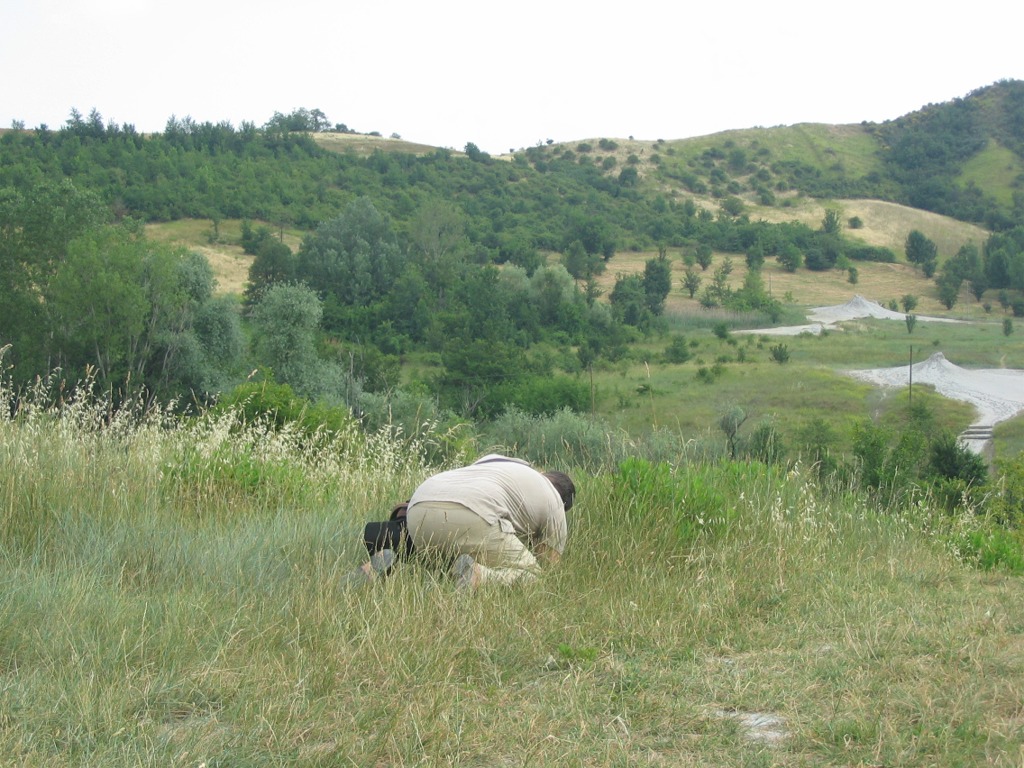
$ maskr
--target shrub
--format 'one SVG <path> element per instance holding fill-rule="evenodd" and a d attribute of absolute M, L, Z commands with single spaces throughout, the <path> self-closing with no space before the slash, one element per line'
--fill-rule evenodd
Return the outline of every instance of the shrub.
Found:
<path fill-rule="evenodd" d="M 850 260 L 886 263 L 896 263 L 896 255 L 891 249 L 878 246 L 873 246 L 861 245 L 859 246 L 851 246 L 846 249 L 845 254 Z"/>
<path fill-rule="evenodd" d="M 519 381 L 507 388 L 502 399 L 506 408 L 514 407 L 533 415 L 550 415 L 565 409 L 577 412 L 585 412 L 590 408 L 591 393 L 588 385 L 582 379 L 565 376 L 535 376 Z"/>
<path fill-rule="evenodd" d="M 714 479 L 708 476 L 714 473 L 691 467 L 675 469 L 666 462 L 653 463 L 642 458 L 628 458 L 621 463 L 613 480 L 612 494 L 614 507 L 620 512 L 622 521 L 627 523 L 634 537 L 653 542 L 663 541 L 669 546 L 689 543 L 703 530 L 723 530 L 728 518 L 722 512 L 728 508 L 723 494 Z"/>
<path fill-rule="evenodd" d="M 780 343 L 770 347 L 770 352 L 772 360 L 780 364 L 786 364 L 790 359 L 790 353 L 787 346 L 784 344 Z"/>
<path fill-rule="evenodd" d="M 1024 523 L 1024 452 L 1020 452 L 1012 459 L 999 462 L 997 476 L 994 483 L 995 492 L 990 502 L 990 510 L 995 520 L 1002 524 L 1019 527 Z"/>
<path fill-rule="evenodd" d="M 685 336 L 675 335 L 665 350 L 664 355 L 666 363 L 675 364 L 681 364 L 686 362 L 691 358 L 692 354 L 689 349 Z"/>
<path fill-rule="evenodd" d="M 243 383 L 224 396 L 213 409 L 214 413 L 222 413 L 234 409 L 238 411 L 243 421 L 249 424 L 264 422 L 278 430 L 290 424 L 296 425 L 304 432 L 310 434 L 317 431 L 340 432 L 350 426 L 353 419 L 347 408 L 314 403 L 297 395 L 288 384 L 280 384 L 269 379 Z"/>
<path fill-rule="evenodd" d="M 1005 569 L 1013 573 L 1024 573 L 1024 541 L 1019 530 L 1011 531 L 999 528 L 988 530 L 978 530 L 970 532 L 958 542 L 961 555 L 983 570 Z"/>
<path fill-rule="evenodd" d="M 747 442 L 746 452 L 749 458 L 767 464 L 782 464 L 786 458 L 786 450 L 783 438 L 776 425 L 772 420 L 766 420 L 757 425 L 752 432 Z"/>

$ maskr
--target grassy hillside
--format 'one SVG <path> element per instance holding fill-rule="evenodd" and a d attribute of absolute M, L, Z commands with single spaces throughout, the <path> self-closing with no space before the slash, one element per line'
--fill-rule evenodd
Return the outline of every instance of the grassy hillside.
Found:
<path fill-rule="evenodd" d="M 315 142 L 320 146 L 331 151 L 343 153 L 351 152 L 357 155 L 369 155 L 376 151 L 391 153 L 419 155 L 429 154 L 437 151 L 437 147 L 405 141 L 399 138 L 388 138 L 366 134 L 350 133 L 316 133 L 312 135 Z"/>
<path fill-rule="evenodd" d="M 756 335 L 737 336 L 728 344 L 714 337 L 711 326 L 723 321 L 734 329 L 764 327 L 768 319 L 705 310 L 684 291 L 682 253 L 670 249 L 673 281 L 665 312 L 669 330 L 687 336 L 694 356 L 686 365 L 666 365 L 662 359 L 669 339 L 659 336 L 633 345 L 630 359 L 600 366 L 593 378 L 596 412 L 627 432 L 638 434 L 656 427 L 671 427 L 717 447 L 722 438 L 715 425 L 722 411 L 739 404 L 749 414 L 751 425 L 773 419 L 791 436 L 818 417 L 836 429 L 837 446 L 848 444 L 852 426 L 906 400 L 843 377 L 841 370 L 905 365 L 913 346 L 918 362 L 937 350 L 960 366 L 1024 368 L 1024 335 L 1003 336 L 1000 318 L 991 316 L 963 289 L 960 303 L 949 313 L 939 301 L 934 283 L 908 264 L 859 263 L 857 285 L 849 283 L 845 271 L 789 273 L 770 260 L 762 270 L 766 287 L 784 302 L 787 324 L 804 325 L 809 308 L 842 304 L 858 294 L 886 306 L 909 293 L 920 298 L 916 314 L 974 320 L 976 325 L 919 324 L 911 336 L 902 322 L 861 320 L 823 337 L 770 338 Z M 845 219 L 856 214 L 865 224 L 854 235 L 870 244 L 888 246 L 899 253 L 910 228 L 927 232 L 946 257 L 966 242 L 978 243 L 985 233 L 977 227 L 933 214 L 879 201 L 802 201 L 784 212 L 810 224 L 820 221 L 826 205 L 839 207 Z M 215 265 L 220 291 L 240 290 L 250 261 L 232 241 L 237 235 L 237 222 L 220 222 L 221 243 L 208 244 L 211 223 L 195 221 L 149 226 L 150 235 L 198 246 Z M 643 251 L 618 253 L 598 280 L 606 299 L 618 275 L 642 272 L 646 261 L 657 254 Z M 974 418 L 972 409 L 963 404 L 936 398 L 932 403 L 942 424 L 955 432 L 964 429 Z M 703 280 L 729 257 L 734 265 L 730 285 L 741 286 L 747 269 L 743 258 L 717 253 Z M 996 456 L 1013 456 L 1024 444 L 1011 429 L 997 438 Z M 770 347 L 783 342 L 791 352 L 791 361 L 783 367 L 771 361 Z M 723 373 L 711 383 L 698 377 L 699 370 L 717 365 Z M 297 233 L 286 233 L 285 241 L 297 248 Z M 771 215 L 776 209 L 761 209 L 755 215 Z"/>
<path fill-rule="evenodd" d="M 89 404 L 83 402 L 60 417 L 43 414 L 0 420 L 0 748 L 4 764 L 49 766 L 226 765 L 478 765 L 595 766 L 1020 765 L 1024 684 L 1021 577 L 972 568 L 970 537 L 985 534 L 970 517 L 955 522 L 925 497 L 906 507 L 876 508 L 861 496 L 825 492 L 801 469 L 787 473 L 755 464 L 685 462 L 659 479 L 570 466 L 580 491 L 570 524 L 570 545 L 559 567 L 525 589 L 458 594 L 442 573 L 405 563 L 389 581 L 364 590 L 345 590 L 342 578 L 361 560 L 359 530 L 430 472 L 415 446 L 349 434 L 313 443 L 222 418 L 157 427 L 119 411 L 110 429 L 92 430 Z"/>

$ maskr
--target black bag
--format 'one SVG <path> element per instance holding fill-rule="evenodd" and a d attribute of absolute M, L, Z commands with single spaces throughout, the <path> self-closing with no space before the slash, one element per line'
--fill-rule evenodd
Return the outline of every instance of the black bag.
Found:
<path fill-rule="evenodd" d="M 392 511 L 389 520 L 381 522 L 372 522 L 365 524 L 363 540 L 368 552 L 371 556 L 381 550 L 388 549 L 394 551 L 397 557 L 401 559 L 412 555 L 414 551 L 414 546 L 408 534 L 406 515 L 407 503 L 398 504 Z"/>

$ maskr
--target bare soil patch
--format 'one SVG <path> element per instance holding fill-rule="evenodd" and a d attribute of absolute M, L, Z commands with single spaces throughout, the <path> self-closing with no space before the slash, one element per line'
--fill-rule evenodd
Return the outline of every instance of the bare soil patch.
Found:
<path fill-rule="evenodd" d="M 925 361 L 909 366 L 845 372 L 850 376 L 884 387 L 908 387 L 913 376 L 913 382 L 932 385 L 938 393 L 945 397 L 970 403 L 978 413 L 974 424 L 991 426 L 1013 418 L 1024 410 L 1024 371 L 1009 369 L 964 369 L 947 360 L 941 352 L 936 352 Z"/>

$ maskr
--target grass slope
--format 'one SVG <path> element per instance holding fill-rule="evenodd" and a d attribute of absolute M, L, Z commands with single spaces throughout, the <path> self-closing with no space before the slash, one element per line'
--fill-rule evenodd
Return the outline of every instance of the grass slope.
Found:
<path fill-rule="evenodd" d="M 0 763 L 23 766 L 252 765 L 481 766 L 662 766 L 1019 765 L 1024 757 L 1024 595 L 1020 577 L 973 571 L 957 559 L 947 517 L 931 513 L 926 499 L 909 509 L 878 510 L 861 497 L 823 495 L 806 476 L 750 465 L 684 464 L 675 477 L 685 501 L 676 507 L 617 484 L 613 476 L 574 469 L 580 492 L 572 518 L 570 546 L 559 568 L 527 588 L 460 595 L 443 576 L 410 563 L 372 589 L 346 591 L 340 580 L 359 560 L 358 530 L 427 474 L 413 447 L 341 440 L 310 446 L 285 435 L 271 440 L 227 422 L 132 426 L 123 411 L 102 433 L 91 429 L 87 408 L 58 417 L 0 421 Z M 701 532 L 692 540 L 677 535 L 684 516 Z"/>

